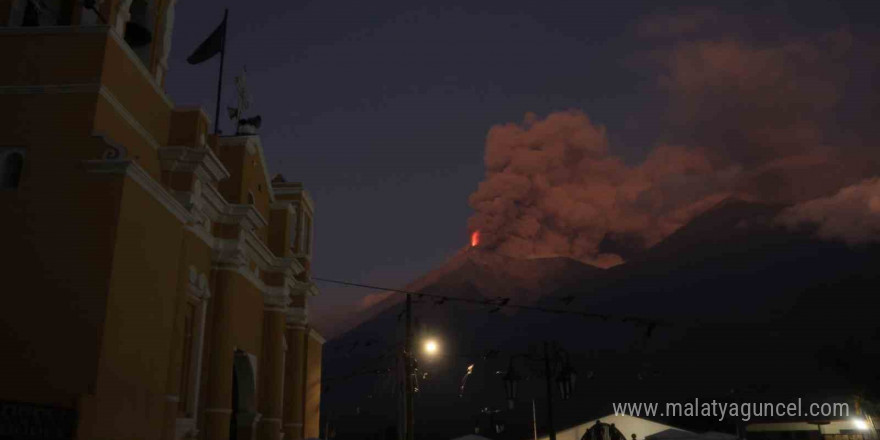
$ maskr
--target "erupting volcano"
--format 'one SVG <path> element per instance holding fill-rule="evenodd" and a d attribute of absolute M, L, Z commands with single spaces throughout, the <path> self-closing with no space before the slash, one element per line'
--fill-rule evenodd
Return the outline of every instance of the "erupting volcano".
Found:
<path fill-rule="evenodd" d="M 471 239 L 470 243 L 471 247 L 476 247 L 479 245 L 480 241 L 480 232 L 478 231 L 474 231 L 471 235 Z"/>

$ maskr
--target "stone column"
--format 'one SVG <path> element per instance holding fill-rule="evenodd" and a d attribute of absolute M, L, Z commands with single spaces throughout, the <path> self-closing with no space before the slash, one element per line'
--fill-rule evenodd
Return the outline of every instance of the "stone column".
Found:
<path fill-rule="evenodd" d="M 282 413 L 284 370 L 285 309 L 276 307 L 267 307 L 264 312 L 263 354 L 261 359 L 259 412 L 262 414 L 257 431 L 259 440 L 279 440 L 282 429 Z"/>
<path fill-rule="evenodd" d="M 234 285 L 233 272 L 222 269 L 214 269 L 213 276 L 215 283 L 212 289 L 214 294 L 212 303 L 210 307 L 211 313 L 209 318 L 212 322 L 210 348 L 207 371 L 208 376 L 206 404 L 204 411 L 204 418 L 205 440 L 228 440 L 230 426 L 232 397 L 232 382 L 234 351 L 231 326 L 232 286 Z"/>
<path fill-rule="evenodd" d="M 305 324 L 305 315 L 304 308 L 292 308 L 287 312 L 286 323 L 286 332 L 288 348 L 286 353 L 283 401 L 283 428 L 285 440 L 303 440 L 304 426 L 305 380 L 306 379 L 305 356 L 307 345 L 307 328 Z"/>

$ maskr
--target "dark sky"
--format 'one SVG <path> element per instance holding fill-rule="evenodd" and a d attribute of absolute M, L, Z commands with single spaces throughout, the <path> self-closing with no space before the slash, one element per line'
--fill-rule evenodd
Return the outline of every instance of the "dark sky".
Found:
<path fill-rule="evenodd" d="M 252 0 L 247 2 L 182 0 L 177 5 L 167 90 L 177 105 L 200 104 L 213 117 L 218 58 L 193 67 L 184 60 L 220 21 L 225 5 L 230 11 L 223 105 L 234 104 L 233 77 L 247 65 L 248 82 L 255 104 L 251 113 L 263 116 L 262 140 L 270 170 L 306 184 L 317 204 L 314 275 L 397 287 L 435 266 L 467 242 L 468 197 L 482 180 L 486 132 L 495 124 L 521 121 L 526 111 L 542 115 L 571 108 L 583 110 L 594 121 L 607 127 L 612 151 L 629 162 L 641 161 L 647 151 L 666 136 L 661 121 L 667 100 L 657 85 L 659 72 L 643 60 L 669 42 L 660 35 L 644 33 L 644 24 L 656 16 L 690 14 L 723 14 L 725 18 L 700 31 L 707 37 L 725 36 L 758 41 L 784 35 L 811 35 L 845 27 L 856 34 L 876 34 L 877 9 L 866 1 L 727 2 L 710 5 L 692 2 L 664 2 L 660 9 L 655 1 L 456 1 Z M 322 295 L 311 303 L 318 328 L 352 311 L 369 291 L 322 285 Z M 221 129 L 232 129 L 222 115 Z"/>

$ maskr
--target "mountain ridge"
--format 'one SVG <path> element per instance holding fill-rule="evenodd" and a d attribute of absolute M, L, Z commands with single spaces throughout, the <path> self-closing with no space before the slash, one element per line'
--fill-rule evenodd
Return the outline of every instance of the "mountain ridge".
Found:
<path fill-rule="evenodd" d="M 462 304 L 437 305 L 432 301 L 415 301 L 417 338 L 428 335 L 442 341 L 443 357 L 423 360 L 420 367 L 425 373 L 417 406 L 420 423 L 430 424 L 432 433 L 454 437 L 470 431 L 469 419 L 486 406 L 502 408 L 506 405 L 499 373 L 507 369 L 509 355 L 539 350 L 543 341 L 553 341 L 568 350 L 580 378 L 571 402 L 559 403 L 557 420 L 560 427 L 607 413 L 613 401 L 671 401 L 696 397 L 730 399 L 729 389 L 770 389 L 779 395 L 810 394 L 804 383 L 817 390 L 850 389 L 871 379 L 854 367 L 845 369 L 827 355 L 842 341 L 856 347 L 880 346 L 870 307 L 852 307 L 870 301 L 880 284 L 880 276 L 874 269 L 880 261 L 880 247 L 850 248 L 840 243 L 820 241 L 807 233 L 780 228 L 774 220 L 781 206 L 730 199 L 711 208 L 650 249 L 633 256 L 628 263 L 604 270 L 565 260 L 512 261 L 472 251 L 464 262 L 420 287 L 424 292 L 490 298 L 501 296 L 525 298 L 502 290 L 520 285 L 507 274 L 539 269 L 559 271 L 539 278 L 559 283 L 554 286 L 537 281 L 528 285 L 536 305 L 621 317 L 634 316 L 660 319 L 670 324 L 653 328 L 620 319 L 603 320 L 522 310 L 489 314 L 491 307 Z M 394 368 L 401 333 L 400 312 L 394 305 L 326 346 L 325 371 L 329 378 L 342 376 L 357 366 Z M 349 427 L 338 438 L 359 438 L 395 422 L 394 376 L 366 376 L 351 380 L 344 395 L 328 393 L 324 406 Z M 526 435 L 530 416 L 521 406 L 504 413 L 511 431 Z M 522 383 L 519 393 L 542 404 L 542 381 L 533 379 Z M 467 365 L 475 365 L 463 394 L 458 389 Z M 585 269 L 562 282 L 572 267 Z M 766 392 L 749 391 L 757 398 L 768 398 Z M 868 359 L 878 360 L 878 353 L 866 351 Z M 685 427 L 694 421 L 676 421 Z M 719 431 L 731 426 L 712 426 Z"/>

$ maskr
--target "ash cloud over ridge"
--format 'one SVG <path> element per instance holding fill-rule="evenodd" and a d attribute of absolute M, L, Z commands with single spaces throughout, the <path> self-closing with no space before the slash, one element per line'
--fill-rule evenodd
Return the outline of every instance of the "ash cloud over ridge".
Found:
<path fill-rule="evenodd" d="M 606 244 L 614 237 L 649 247 L 723 199 L 733 196 L 748 200 L 795 205 L 781 224 L 792 226 L 797 221 L 827 222 L 828 215 L 817 214 L 843 196 L 847 209 L 834 211 L 835 223 L 819 229 L 821 238 L 841 238 L 851 242 L 877 239 L 878 233 L 864 230 L 877 222 L 871 201 L 880 195 L 880 187 L 871 178 L 880 173 L 871 130 L 841 121 L 840 104 L 846 93 L 850 71 L 866 66 L 858 64 L 867 49 L 864 41 L 844 28 L 807 38 L 782 37 L 772 41 L 749 41 L 734 35 L 694 38 L 699 26 L 724 20 L 723 14 L 701 11 L 676 21 L 675 17 L 652 18 L 643 27 L 652 36 L 664 33 L 663 26 L 672 26 L 666 34 L 674 39 L 663 49 L 652 51 L 642 60 L 660 69 L 654 85 L 667 95 L 666 113 L 656 117 L 665 125 L 665 134 L 638 164 L 627 164 L 610 143 L 607 128 L 583 111 L 572 109 L 541 116 L 528 112 L 521 122 L 496 125 L 488 131 L 485 154 L 486 177 L 468 200 L 475 212 L 469 221 L 469 230 L 480 230 L 482 247 L 518 257 L 567 256 L 604 268 L 625 262 L 623 257 Z M 853 136 L 838 136 L 842 130 L 860 134 Z M 870 107 L 873 96 L 863 99 Z M 829 197 L 825 202 L 811 201 Z"/>

